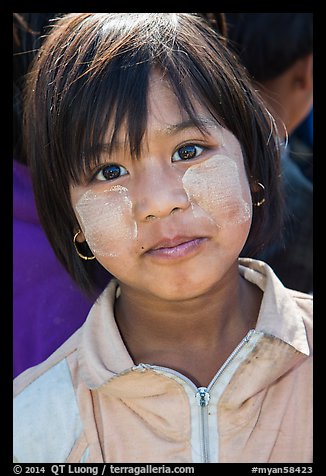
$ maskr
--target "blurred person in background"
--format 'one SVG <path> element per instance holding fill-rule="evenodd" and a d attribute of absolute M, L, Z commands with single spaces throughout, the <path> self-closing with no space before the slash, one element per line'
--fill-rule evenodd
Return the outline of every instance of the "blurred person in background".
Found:
<path fill-rule="evenodd" d="M 311 108 L 310 112 L 306 118 L 303 121 L 294 131 L 291 135 L 291 141 L 290 156 L 298 165 L 307 179 L 313 182 L 313 108 Z"/>
<path fill-rule="evenodd" d="M 35 206 L 31 180 L 22 138 L 22 92 L 24 83 L 30 64 L 43 40 L 44 35 L 50 30 L 51 20 L 60 14 L 57 13 L 13 13 L 13 69 L 14 73 L 13 88 L 14 146 L 13 153 L 13 201 L 14 205 L 13 228 L 13 349 L 13 366 L 14 376 L 44 360 L 72 334 L 84 322 L 94 299 L 83 294 L 57 259 L 43 231 Z M 109 278 L 106 272 L 98 279 L 107 282 Z"/>
<path fill-rule="evenodd" d="M 285 143 L 282 156 L 282 177 L 285 197 L 286 215 L 283 232 L 284 240 L 276 241 L 257 254 L 255 258 L 263 260 L 270 264 L 278 276 L 286 286 L 304 292 L 312 293 L 313 289 L 313 196 L 312 173 L 312 150 L 306 142 L 298 140 L 297 127 L 312 114 L 313 92 L 313 13 L 226 13 L 227 33 L 229 45 L 237 54 L 249 73 L 256 87 L 266 103 L 276 122 L 281 140 Z"/>

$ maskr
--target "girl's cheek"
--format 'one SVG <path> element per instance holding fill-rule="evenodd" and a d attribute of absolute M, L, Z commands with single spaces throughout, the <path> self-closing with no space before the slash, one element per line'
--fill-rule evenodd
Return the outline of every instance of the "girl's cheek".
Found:
<path fill-rule="evenodd" d="M 185 173 L 183 177 L 183 186 L 189 198 L 193 211 L 195 217 L 206 216 L 219 228 L 237 225 L 251 220 L 252 213 L 252 209 L 250 192 L 244 168 L 240 171 L 237 162 L 225 155 L 215 155 L 204 162 L 191 166 Z"/>
<path fill-rule="evenodd" d="M 90 248 L 95 255 L 106 257 L 118 257 L 120 248 L 126 250 L 126 243 L 137 238 L 137 225 L 135 221 L 132 217 L 132 205 L 128 193 L 128 189 L 119 185 L 115 185 L 99 192 L 89 190 L 82 195 L 75 207 L 87 242 Z"/>

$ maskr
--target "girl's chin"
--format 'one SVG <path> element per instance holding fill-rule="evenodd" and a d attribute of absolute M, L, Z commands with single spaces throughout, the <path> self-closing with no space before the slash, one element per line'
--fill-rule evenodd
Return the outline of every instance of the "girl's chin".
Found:
<path fill-rule="evenodd" d="M 192 277 L 186 276 L 183 280 L 179 277 L 174 279 L 172 278 L 164 280 L 164 279 L 153 281 L 144 287 L 146 293 L 150 294 L 158 299 L 166 301 L 186 301 L 202 297 L 213 290 L 217 284 L 216 275 L 209 279 L 207 275 L 202 279 L 197 275 L 190 276 Z"/>

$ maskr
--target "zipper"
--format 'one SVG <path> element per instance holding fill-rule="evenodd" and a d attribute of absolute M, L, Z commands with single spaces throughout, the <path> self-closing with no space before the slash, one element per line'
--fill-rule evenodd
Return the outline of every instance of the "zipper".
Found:
<path fill-rule="evenodd" d="M 200 437 L 202 459 L 204 463 L 209 463 L 209 442 L 208 433 L 209 435 L 208 428 L 208 406 L 210 398 L 210 395 L 207 387 L 198 387 L 195 397 L 197 402 L 199 406 L 200 416 L 200 433 L 201 439 Z"/>
<path fill-rule="evenodd" d="M 248 333 L 241 341 L 238 345 L 233 351 L 215 375 L 207 387 L 198 387 L 196 393 L 195 397 L 198 404 L 200 408 L 200 425 L 202 456 L 203 462 L 208 463 L 209 461 L 209 443 L 208 414 L 208 407 L 210 399 L 210 391 L 212 387 L 228 365 L 239 352 L 245 344 L 249 341 L 251 336 L 254 332 L 253 328 Z"/>
<path fill-rule="evenodd" d="M 243 347 L 244 345 L 248 343 L 252 335 L 255 331 L 254 329 L 251 329 L 229 356 L 223 364 L 215 375 L 210 383 L 207 388 L 210 390 L 216 381 L 224 371 L 228 365 L 233 359 L 240 351 Z"/>
<path fill-rule="evenodd" d="M 229 356 L 213 378 L 207 387 L 198 387 L 187 377 L 175 370 L 169 368 L 148 364 L 141 363 L 136 367 L 141 368 L 148 368 L 170 374 L 174 375 L 192 387 L 195 392 L 195 399 L 199 408 L 200 418 L 200 427 L 199 431 L 202 461 L 202 462 L 207 463 L 209 462 L 209 434 L 208 421 L 209 413 L 208 408 L 211 395 L 210 392 L 217 380 L 225 370 L 230 363 L 243 347 L 250 339 L 255 330 L 251 329 Z"/>

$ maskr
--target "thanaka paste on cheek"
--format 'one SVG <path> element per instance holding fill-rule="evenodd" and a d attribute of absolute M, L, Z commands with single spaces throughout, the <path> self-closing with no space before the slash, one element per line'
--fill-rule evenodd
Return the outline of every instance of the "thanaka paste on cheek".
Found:
<path fill-rule="evenodd" d="M 115 185 L 111 187 L 97 192 L 90 190 L 86 191 L 76 204 L 76 208 L 83 230 L 86 240 L 90 248 L 95 255 L 102 256 L 119 257 L 119 249 L 123 249 L 129 241 L 137 238 L 137 225 L 132 215 L 132 205 L 128 193 L 128 189 L 119 185 Z"/>
<path fill-rule="evenodd" d="M 216 155 L 200 163 L 189 167 L 182 179 L 184 188 L 188 196 L 195 217 L 201 217 L 205 216 L 220 228 L 237 225 L 245 222 L 251 219 L 251 213 L 252 213 L 249 188 L 240 177 L 237 163 L 229 157 L 224 155 Z"/>

